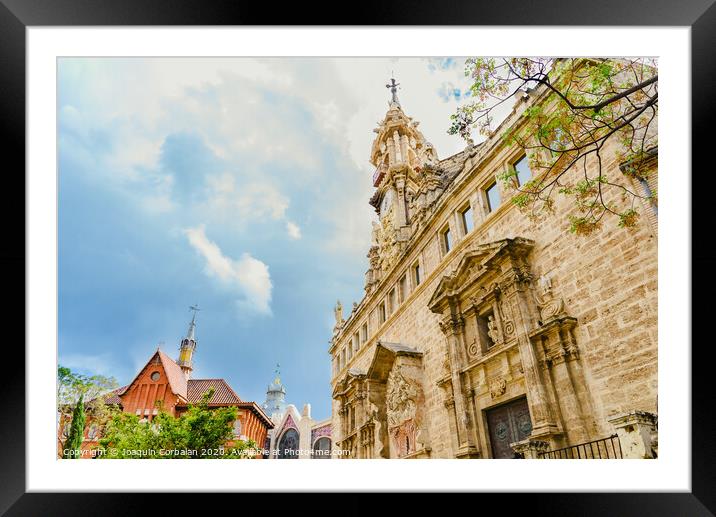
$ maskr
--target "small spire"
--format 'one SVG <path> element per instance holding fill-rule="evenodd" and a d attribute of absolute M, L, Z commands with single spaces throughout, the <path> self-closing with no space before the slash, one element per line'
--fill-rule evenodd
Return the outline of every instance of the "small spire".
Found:
<path fill-rule="evenodd" d="M 281 383 L 280 382 L 280 363 L 277 363 L 276 365 L 275 372 L 276 376 L 274 382 L 277 384 Z"/>
<path fill-rule="evenodd" d="M 193 315 L 189 327 L 186 338 L 188 340 L 195 341 L 195 320 L 197 312 L 200 310 L 197 305 L 193 305 L 189 307 L 189 310 L 193 311 Z"/>

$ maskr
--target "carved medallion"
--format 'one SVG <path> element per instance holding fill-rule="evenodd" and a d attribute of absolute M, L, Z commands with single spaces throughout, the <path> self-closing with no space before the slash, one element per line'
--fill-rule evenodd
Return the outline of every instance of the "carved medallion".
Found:
<path fill-rule="evenodd" d="M 507 383 L 506 379 L 502 377 L 497 378 L 493 379 L 489 382 L 489 387 L 491 398 L 496 398 L 502 395 L 506 392 Z"/>

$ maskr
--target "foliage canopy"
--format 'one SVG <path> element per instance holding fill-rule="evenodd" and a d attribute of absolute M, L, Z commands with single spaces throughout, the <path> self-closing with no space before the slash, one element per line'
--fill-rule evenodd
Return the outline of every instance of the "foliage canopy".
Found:
<path fill-rule="evenodd" d="M 246 459 L 254 457 L 257 446 L 253 440 L 238 440 L 234 435 L 233 425 L 238 413 L 236 407 L 209 408 L 208 403 L 214 392 L 213 387 L 203 395 L 199 404 L 189 406 L 187 412 L 176 418 L 163 410 L 161 401 L 157 402 L 158 413 L 150 423 L 136 415 L 117 411 L 108 422 L 104 435 L 99 441 L 99 458 L 152 459 L 194 459 L 198 458 L 233 459 Z"/>
<path fill-rule="evenodd" d="M 569 216 L 571 232 L 587 235 L 599 228 L 605 215 L 616 217 L 619 227 L 633 227 L 638 220 L 637 199 L 645 199 L 656 205 L 656 192 L 640 193 L 631 180 L 646 181 L 652 170 L 650 161 L 658 146 L 656 122 L 658 113 L 658 86 L 657 63 L 652 59 L 626 59 L 472 58 L 465 62 L 465 74 L 471 79 L 470 102 L 458 108 L 451 118 L 450 134 L 458 134 L 469 142 L 474 129 L 486 137 L 494 134 L 495 113 L 503 109 L 508 99 L 519 96 L 542 97 L 523 111 L 520 121 L 501 135 L 506 144 L 515 144 L 524 147 L 533 176 L 531 180 L 522 185 L 515 183 L 516 171 L 512 166 L 499 178 L 508 186 L 517 191 L 511 201 L 532 217 L 553 211 L 555 193 L 571 198 L 576 210 Z M 616 159 L 624 173 L 618 178 L 610 177 L 602 167 L 612 158 L 606 150 L 612 143 L 616 150 Z M 565 173 L 570 170 L 579 170 L 579 180 Z"/>

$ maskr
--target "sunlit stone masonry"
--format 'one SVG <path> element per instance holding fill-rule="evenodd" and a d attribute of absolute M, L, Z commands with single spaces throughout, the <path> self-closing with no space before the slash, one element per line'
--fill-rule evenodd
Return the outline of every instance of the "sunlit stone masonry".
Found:
<path fill-rule="evenodd" d="M 555 195 L 554 213 L 531 221 L 510 200 L 515 191 L 496 178 L 509 167 L 516 167 L 519 181 L 532 175 L 523 148 L 508 146 L 500 136 L 508 128 L 522 123 L 524 109 L 545 100 L 546 92 L 539 88 L 523 93 L 493 136 L 443 160 L 400 105 L 394 87 L 389 109 L 377 128 L 370 154 L 375 192 L 370 202 L 380 217 L 374 225 L 363 299 L 346 315 L 339 301 L 335 309 L 336 323 L 329 352 L 332 360 L 332 437 L 343 458 L 445 458 L 656 457 L 657 447 L 657 222 L 655 206 L 643 204 L 637 228 L 625 229 L 611 224 L 586 237 L 568 232 L 568 215 L 575 212 L 574 201 Z M 602 166 L 607 177 L 624 179 L 616 148 L 603 151 L 610 157 Z M 653 173 L 648 186 L 634 182 L 634 189 L 656 188 L 656 148 L 650 156 Z"/>

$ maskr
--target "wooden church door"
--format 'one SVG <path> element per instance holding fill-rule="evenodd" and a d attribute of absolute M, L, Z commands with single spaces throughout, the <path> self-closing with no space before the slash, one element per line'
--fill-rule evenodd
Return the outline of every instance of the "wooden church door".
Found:
<path fill-rule="evenodd" d="M 514 458 L 515 454 L 509 444 L 529 438 L 532 428 L 527 399 L 524 397 L 514 401 L 487 411 L 487 417 L 489 433 L 493 458 Z"/>

